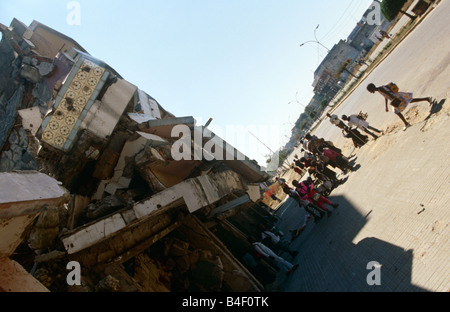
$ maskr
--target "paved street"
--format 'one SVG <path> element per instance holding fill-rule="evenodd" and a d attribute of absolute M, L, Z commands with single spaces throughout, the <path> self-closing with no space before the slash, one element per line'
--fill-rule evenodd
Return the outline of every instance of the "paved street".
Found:
<path fill-rule="evenodd" d="M 450 118 L 450 26 L 447 19 L 450 14 L 450 1 L 442 1 L 402 43 L 365 80 L 336 111 L 337 116 L 362 112 L 368 113 L 368 122 L 376 128 L 384 130 L 384 135 L 375 141 L 371 141 L 360 149 L 354 149 L 349 139 L 344 138 L 339 130 L 326 120 L 314 131 L 316 135 L 332 141 L 339 147 L 344 148 L 346 156 L 350 156 L 359 170 L 348 175 L 348 180 L 331 193 L 330 200 L 341 204 L 331 217 L 325 218 L 315 225 L 311 220 L 304 232 L 290 245 L 300 253 L 292 262 L 299 264 L 299 268 L 288 277 L 280 277 L 276 290 L 290 292 L 309 291 L 434 291 L 450 292 L 450 246 L 449 242 L 450 196 Z M 366 92 L 366 85 L 371 82 L 379 85 L 395 81 L 402 91 L 413 92 L 416 97 L 432 96 L 436 100 L 431 108 L 427 102 L 411 104 L 404 115 L 413 126 L 404 132 L 402 122 L 392 111 L 385 113 L 382 95 Z M 289 230 L 302 224 L 305 212 L 291 198 L 277 211 L 281 219 L 280 225 L 290 239 Z M 374 267 L 366 268 L 372 260 L 380 264 L 381 285 L 369 286 L 366 279 Z"/>

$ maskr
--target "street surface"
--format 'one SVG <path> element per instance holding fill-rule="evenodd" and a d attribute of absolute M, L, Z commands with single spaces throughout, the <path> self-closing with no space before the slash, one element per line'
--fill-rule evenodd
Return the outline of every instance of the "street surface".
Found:
<path fill-rule="evenodd" d="M 313 133 L 333 142 L 351 159 L 358 169 L 347 175 L 348 181 L 334 190 L 329 199 L 340 204 L 329 218 L 325 217 L 318 223 L 309 222 L 304 232 L 291 243 L 291 248 L 300 251 L 296 259 L 286 259 L 300 266 L 288 278 L 282 273 L 272 288 L 276 291 L 295 292 L 404 291 L 450 292 L 450 231 L 449 227 L 450 211 L 450 97 L 450 26 L 448 20 L 450 13 L 450 1 L 442 1 L 418 26 L 362 83 L 335 111 L 338 116 L 356 114 L 361 111 L 368 114 L 367 122 L 385 133 L 375 142 L 371 137 L 369 143 L 359 149 L 355 149 L 350 139 L 344 138 L 339 129 L 331 124 L 328 119 L 324 120 Z M 391 111 L 385 112 L 384 98 L 378 94 L 370 94 L 365 87 L 371 82 L 379 86 L 393 81 L 400 87 L 400 91 L 413 92 L 415 97 L 432 97 L 436 100 L 431 107 L 427 102 L 412 103 L 404 113 L 412 127 L 402 132 L 403 122 Z M 285 238 L 290 239 L 289 230 L 300 226 L 304 220 L 305 211 L 289 198 L 276 214 L 282 218 L 279 224 L 285 234 Z M 374 261 L 380 264 L 380 285 L 369 285 L 367 281 L 374 268 L 367 265 Z M 299 150 L 293 153 L 301 154 Z"/>

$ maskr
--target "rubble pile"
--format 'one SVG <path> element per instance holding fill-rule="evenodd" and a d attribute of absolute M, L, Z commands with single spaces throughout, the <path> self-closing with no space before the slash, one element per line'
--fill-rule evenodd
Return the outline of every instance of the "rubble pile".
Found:
<path fill-rule="evenodd" d="M 177 117 L 167 111 L 152 97 L 121 77 L 113 68 L 92 56 L 72 39 L 36 21 L 28 27 L 14 18 L 9 28 L 1 24 L 2 38 L 0 45 L 0 173 L 30 174 L 11 179 L 22 179 L 44 174 L 56 180 L 69 193 L 62 204 L 44 203 L 32 211 L 25 209 L 10 216 L 0 216 L 5 220 L 27 216 L 28 227 L 21 233 L 22 243 L 9 257 L 23 265 L 25 269 L 51 291 L 261 291 L 272 275 L 270 264 L 252 261 L 246 236 L 258 234 L 258 224 L 271 225 L 270 214 L 260 207 L 261 193 L 259 184 L 267 180 L 269 176 L 253 161 L 235 157 L 240 153 L 213 133 L 204 138 L 205 127 L 197 125 L 193 117 Z M 80 264 L 81 282 L 73 285 L 67 283 L 67 265 L 72 260 Z M 186 138 L 186 133 L 173 132 L 175 127 L 181 125 L 191 138 L 202 136 L 202 142 Z M 192 157 L 174 158 L 174 145 L 176 152 L 191 153 Z M 20 205 L 31 205 L 32 201 L 23 199 Z M 19 198 L 27 190 L 18 189 Z M 213 143 L 215 148 L 206 149 Z"/>

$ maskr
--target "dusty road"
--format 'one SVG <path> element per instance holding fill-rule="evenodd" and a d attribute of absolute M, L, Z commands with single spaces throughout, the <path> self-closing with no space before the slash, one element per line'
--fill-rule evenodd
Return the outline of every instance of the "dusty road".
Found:
<path fill-rule="evenodd" d="M 360 149 L 353 149 L 351 141 L 344 138 L 339 130 L 326 120 L 313 133 L 332 141 L 353 156 L 359 170 L 349 174 L 347 182 L 335 189 L 329 199 L 341 204 L 329 219 L 325 218 L 317 224 L 310 222 L 304 233 L 290 245 L 301 253 L 291 262 L 299 264 L 299 268 L 280 283 L 280 291 L 450 291 L 450 240 L 450 195 L 450 28 L 448 17 L 450 13 L 450 1 L 442 1 L 378 68 L 371 73 L 361 85 L 336 111 L 337 115 L 367 112 L 370 124 L 386 132 L 376 141 L 371 141 Z M 366 92 L 366 85 L 370 82 L 380 85 L 391 81 L 396 82 L 402 90 L 412 92 L 418 97 L 431 96 L 437 100 L 431 108 L 426 102 L 412 104 L 405 114 L 413 126 L 404 132 L 402 123 L 392 111 L 385 113 L 383 96 Z M 285 232 L 303 223 L 304 212 L 290 198 L 278 212 L 282 219 L 280 223 Z M 381 265 L 381 285 L 368 285 L 367 276 L 371 271 L 366 267 L 373 261 Z"/>
<path fill-rule="evenodd" d="M 387 59 L 372 72 L 343 104 L 336 111 L 337 115 L 358 113 L 362 111 L 368 113 L 368 120 L 371 125 L 389 131 L 398 130 L 396 126 L 402 125 L 397 116 L 391 111 L 386 113 L 384 109 L 384 100 L 380 95 L 367 92 L 366 88 L 367 84 L 372 83 L 379 85 L 395 81 L 402 91 L 413 92 L 415 97 L 424 97 L 431 96 L 440 101 L 446 98 L 450 89 L 450 24 L 447 19 L 450 14 L 450 1 L 442 1 L 436 9 L 428 15 L 423 22 L 391 53 Z M 343 140 L 340 132 L 332 128 L 325 122 L 315 130 L 315 134 L 333 140 L 337 143 L 347 142 L 349 140 Z M 413 118 L 412 122 L 421 122 L 420 117 L 408 116 Z M 418 105 L 426 107 L 427 103 Z"/>

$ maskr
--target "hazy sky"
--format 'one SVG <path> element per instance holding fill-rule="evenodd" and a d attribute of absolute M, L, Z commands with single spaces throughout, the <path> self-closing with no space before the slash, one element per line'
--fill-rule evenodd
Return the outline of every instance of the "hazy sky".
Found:
<path fill-rule="evenodd" d="M 82 0 L 76 1 L 54 0 L 0 0 L 0 22 L 8 27 L 14 17 L 29 26 L 34 19 L 74 39 L 93 56 L 107 63 L 129 81 L 156 99 L 165 109 L 179 117 L 194 116 L 200 125 L 206 123 L 209 118 L 213 118 L 210 128 L 249 157 L 265 165 L 266 154 L 277 150 L 288 141 L 293 125 L 313 96 L 312 87 L 313 73 L 326 54 L 327 50 L 314 42 L 298 47 L 302 42 L 314 40 L 314 29 L 320 24 L 316 33 L 320 42 L 330 49 L 341 39 L 346 39 L 373 0 L 144 0 Z"/>

